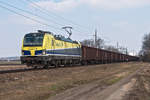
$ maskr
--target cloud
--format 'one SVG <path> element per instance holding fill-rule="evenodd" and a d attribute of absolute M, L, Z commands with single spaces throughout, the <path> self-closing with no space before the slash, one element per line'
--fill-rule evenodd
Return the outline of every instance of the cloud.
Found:
<path fill-rule="evenodd" d="M 90 5 L 94 7 L 106 9 L 114 9 L 127 8 L 131 8 L 140 7 L 148 5 L 150 5 L 150 0 L 83 0 L 83 1 L 88 3 Z"/>
<path fill-rule="evenodd" d="M 42 1 L 34 2 L 37 4 L 42 7 L 44 7 L 44 8 L 52 11 L 53 10 L 61 12 L 73 10 L 71 9 L 76 8 L 79 6 L 83 6 L 84 7 L 86 5 L 90 6 L 90 7 L 98 9 L 97 8 L 101 9 L 100 8 L 102 9 L 113 10 L 124 8 L 130 8 L 141 7 L 145 6 L 150 5 L 150 0 L 65 0 L 57 1 L 57 2 L 54 0 L 40 0 Z"/>
<path fill-rule="evenodd" d="M 61 12 L 68 11 L 73 8 L 77 7 L 79 5 L 78 1 L 74 0 L 63 0 L 59 2 L 57 2 L 48 0 L 46 1 L 41 1 L 35 2 L 36 4 L 40 6 L 45 8 L 45 9 L 53 11 L 51 10 L 53 10 Z"/>

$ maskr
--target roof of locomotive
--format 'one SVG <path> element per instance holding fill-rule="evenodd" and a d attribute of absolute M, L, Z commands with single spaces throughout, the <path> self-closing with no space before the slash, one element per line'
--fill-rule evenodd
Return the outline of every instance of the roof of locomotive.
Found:
<path fill-rule="evenodd" d="M 64 36 L 60 35 L 54 35 L 54 38 L 58 40 L 62 40 L 62 41 L 74 43 L 78 44 L 78 42 L 77 41 L 73 41 L 73 40 L 69 38 L 65 38 Z"/>
<path fill-rule="evenodd" d="M 60 35 L 55 35 L 51 32 L 46 31 L 38 30 L 38 34 L 39 33 L 47 34 L 46 33 L 53 35 L 56 40 L 61 40 L 62 41 L 69 42 L 77 44 L 80 44 L 76 41 L 73 41 L 73 40 L 69 38 L 65 38 L 64 36 Z"/>

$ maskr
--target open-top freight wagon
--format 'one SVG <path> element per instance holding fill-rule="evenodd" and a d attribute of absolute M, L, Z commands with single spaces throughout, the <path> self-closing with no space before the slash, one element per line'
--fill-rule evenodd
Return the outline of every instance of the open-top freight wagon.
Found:
<path fill-rule="evenodd" d="M 84 46 L 79 43 L 79 42 L 71 40 L 70 38 L 66 38 L 62 36 L 58 35 L 54 35 L 53 33 L 45 31 L 41 31 L 41 29 L 39 32 L 26 34 L 23 40 L 22 49 L 22 53 L 21 60 L 22 64 L 27 64 L 25 65 L 35 67 L 42 66 L 46 68 L 49 66 L 55 66 L 57 67 L 61 65 L 67 65 L 80 64 L 84 65 L 89 64 L 93 64 L 108 63 L 117 62 L 134 61 L 138 60 L 138 57 L 131 56 L 119 53 L 109 51 L 101 49 L 90 47 Z"/>
<path fill-rule="evenodd" d="M 82 63 L 85 64 L 93 64 L 97 63 L 97 64 L 101 63 L 103 64 L 107 63 L 120 62 L 136 61 L 139 60 L 139 57 L 132 56 L 124 54 L 119 53 L 106 50 L 96 48 L 84 46 L 82 44 Z"/>

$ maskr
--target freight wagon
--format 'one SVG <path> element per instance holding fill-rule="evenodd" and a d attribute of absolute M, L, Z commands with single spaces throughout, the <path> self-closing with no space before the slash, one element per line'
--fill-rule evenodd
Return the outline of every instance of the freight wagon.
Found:
<path fill-rule="evenodd" d="M 102 64 L 100 63 L 104 64 L 106 63 L 121 62 L 136 61 L 140 59 L 137 57 L 124 54 L 119 53 L 106 50 L 96 48 L 84 46 L 82 44 L 82 64 Z"/>

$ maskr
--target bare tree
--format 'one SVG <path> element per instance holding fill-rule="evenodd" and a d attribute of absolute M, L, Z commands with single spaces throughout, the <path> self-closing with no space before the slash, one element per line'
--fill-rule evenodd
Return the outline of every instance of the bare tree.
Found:
<path fill-rule="evenodd" d="M 99 38 L 97 40 L 97 45 L 96 43 L 97 48 L 104 48 L 105 43 L 103 39 Z"/>
<path fill-rule="evenodd" d="M 103 39 L 99 38 L 98 37 L 95 44 L 95 40 L 93 39 L 87 39 L 82 41 L 81 44 L 86 46 L 93 47 L 94 47 L 107 50 L 120 53 L 128 54 L 127 49 L 122 47 L 118 48 L 117 48 L 114 46 L 109 45 L 105 45 L 105 41 Z"/>
<path fill-rule="evenodd" d="M 145 34 L 143 40 L 142 49 L 139 54 L 141 57 L 143 61 L 150 61 L 150 32 L 149 34 Z"/>
<path fill-rule="evenodd" d="M 118 51 L 124 54 L 128 54 L 127 55 L 129 54 L 127 48 L 123 47 L 121 47 L 117 50 L 120 50 Z"/>
<path fill-rule="evenodd" d="M 92 39 L 87 39 L 82 41 L 81 44 L 87 46 L 92 47 L 103 48 L 104 46 L 104 40 L 100 38 L 99 37 L 96 41 L 96 44 L 95 41 Z"/>
<path fill-rule="evenodd" d="M 86 46 L 93 47 L 94 45 L 94 40 L 90 39 L 85 39 L 87 40 L 83 40 L 81 43 L 81 44 Z"/>
<path fill-rule="evenodd" d="M 110 46 L 105 46 L 105 49 L 111 51 L 120 53 L 119 49 L 114 46 L 108 45 Z"/>

